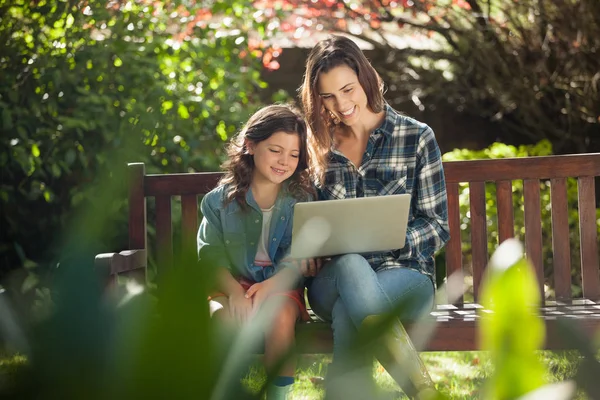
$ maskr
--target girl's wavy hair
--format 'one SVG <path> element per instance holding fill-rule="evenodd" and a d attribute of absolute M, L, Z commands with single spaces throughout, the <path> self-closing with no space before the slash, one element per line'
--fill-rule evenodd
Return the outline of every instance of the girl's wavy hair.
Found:
<path fill-rule="evenodd" d="M 232 139 L 227 148 L 228 159 L 222 166 L 225 172 L 219 183 L 229 186 L 226 196 L 226 204 L 236 200 L 243 209 L 247 209 L 246 195 L 250 187 L 255 166 L 253 156 L 249 154 L 247 146 L 248 141 L 257 144 L 268 139 L 275 133 L 283 131 L 289 134 L 298 134 L 300 141 L 300 149 L 298 165 L 294 173 L 288 180 L 287 191 L 295 198 L 299 200 L 306 200 L 309 195 L 315 195 L 314 187 L 310 179 L 309 168 L 310 163 L 307 147 L 307 125 L 300 111 L 288 104 L 274 104 L 262 108 L 252 115 L 237 135 Z"/>
<path fill-rule="evenodd" d="M 359 82 L 366 94 L 368 107 L 375 113 L 381 112 L 384 108 L 385 101 L 383 96 L 384 88 L 383 81 L 355 42 L 344 36 L 334 35 L 319 42 L 313 47 L 308 56 L 302 85 L 298 89 L 304 112 L 306 116 L 309 128 L 308 140 L 312 163 L 311 168 L 316 182 L 322 182 L 327 165 L 329 153 L 333 143 L 333 132 L 336 126 L 336 122 L 325 108 L 319 95 L 318 82 L 320 75 L 342 65 L 348 66 L 356 73 Z"/>

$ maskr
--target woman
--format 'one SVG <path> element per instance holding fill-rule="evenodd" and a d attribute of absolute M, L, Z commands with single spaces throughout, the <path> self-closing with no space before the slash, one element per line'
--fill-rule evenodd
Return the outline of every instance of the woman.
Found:
<path fill-rule="evenodd" d="M 347 385 L 337 378 L 368 379 L 371 375 L 372 359 L 357 360 L 350 350 L 359 334 L 379 315 L 401 307 L 398 315 L 402 321 L 415 319 L 432 308 L 434 295 L 434 255 L 449 239 L 447 220 L 447 199 L 440 151 L 431 128 L 392 109 L 383 99 L 383 85 L 380 77 L 354 42 L 346 37 L 334 36 L 318 43 L 309 54 L 300 93 L 303 107 L 310 128 L 309 149 L 312 153 L 314 180 L 321 200 L 411 193 L 411 206 L 405 246 L 394 251 L 377 253 L 342 255 L 329 260 L 308 284 L 308 299 L 316 314 L 332 322 L 334 336 L 334 356 L 328 388 L 337 398 Z M 434 391 L 431 379 L 400 322 L 396 321 L 394 327 L 380 343 L 388 343 L 375 350 L 381 363 L 409 396 L 421 398 Z"/>

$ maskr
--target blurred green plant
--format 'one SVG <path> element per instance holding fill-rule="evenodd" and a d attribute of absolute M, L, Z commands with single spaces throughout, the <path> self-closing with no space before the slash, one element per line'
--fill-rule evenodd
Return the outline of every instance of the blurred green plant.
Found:
<path fill-rule="evenodd" d="M 544 383 L 544 368 L 535 351 L 541 349 L 545 338 L 544 323 L 538 315 L 541 300 L 535 273 L 529 261 L 524 258 L 522 245 L 514 238 L 502 243 L 493 255 L 486 270 L 481 291 L 481 303 L 485 311 L 480 313 L 480 335 L 482 349 L 489 350 L 495 370 L 486 385 L 485 398 L 491 400 L 517 398 L 538 388 Z"/>
<path fill-rule="evenodd" d="M 102 204 L 96 201 L 100 175 L 107 171 L 115 180 L 124 181 L 126 164 L 110 164 L 110 153 L 126 147 L 130 153 L 127 161 L 146 161 L 148 172 L 183 172 L 191 170 L 216 170 L 221 160 L 223 143 L 259 104 L 257 92 L 266 85 L 259 78 L 261 63 L 256 44 L 249 43 L 265 32 L 266 21 L 248 19 L 253 9 L 251 1 L 201 2 L 126 0 L 81 2 L 73 0 L 10 1 L 0 0 L 0 167 L 2 171 L 0 190 L 0 279 L 19 266 L 32 270 L 39 264 L 56 265 L 59 247 L 56 238 L 77 209 L 89 209 L 125 226 L 126 195 L 115 193 L 111 202 Z M 127 244 L 126 229 L 116 229 L 103 236 L 96 252 L 121 248 Z M 23 284 L 22 290 L 33 292 L 38 283 L 34 275 Z"/>
<path fill-rule="evenodd" d="M 543 156 L 552 154 L 552 146 L 548 140 L 543 140 L 534 145 L 528 145 L 514 146 L 501 143 L 495 143 L 481 150 L 456 149 L 443 155 L 443 161 L 450 161 Z M 581 278 L 579 236 L 577 180 L 569 178 L 567 182 L 567 196 L 571 258 L 572 291 L 574 296 L 581 296 Z M 551 226 L 550 181 L 541 181 L 540 186 L 542 231 L 546 233 L 543 236 L 543 258 L 546 269 L 545 276 L 547 280 L 545 284 L 552 288 L 554 284 L 553 275 L 553 269 Z M 459 199 L 461 219 L 461 237 L 463 258 L 465 265 L 469 266 L 471 261 L 469 188 L 467 183 L 459 185 Z M 494 183 L 486 183 L 486 210 L 488 229 L 488 251 L 491 255 L 498 246 L 498 229 L 496 187 Z M 524 222 L 523 182 L 515 179 L 512 183 L 515 237 L 523 242 L 525 233 Z M 600 236 L 600 209 L 597 210 L 598 232 Z M 445 276 L 444 271 L 440 271 L 438 275 Z M 440 261 L 444 256 L 442 251 Z"/>

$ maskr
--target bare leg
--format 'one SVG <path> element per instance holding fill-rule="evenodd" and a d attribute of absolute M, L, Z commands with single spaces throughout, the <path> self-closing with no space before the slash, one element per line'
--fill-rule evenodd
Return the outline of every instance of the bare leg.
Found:
<path fill-rule="evenodd" d="M 297 304 L 291 299 L 285 298 L 282 303 L 278 308 L 277 316 L 273 318 L 272 325 L 267 331 L 265 337 L 265 346 L 264 359 L 265 367 L 268 373 L 275 373 L 282 376 L 295 376 L 296 361 L 294 357 L 290 357 L 282 366 L 279 371 L 274 371 L 280 361 L 293 347 L 295 343 L 295 328 L 296 322 L 299 316 L 299 310 Z M 281 301 L 281 297 L 278 296 L 274 299 Z"/>

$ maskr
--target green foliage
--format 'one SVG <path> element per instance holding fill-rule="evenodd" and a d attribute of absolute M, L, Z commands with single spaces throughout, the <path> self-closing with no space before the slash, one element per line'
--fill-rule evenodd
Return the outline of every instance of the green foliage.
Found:
<path fill-rule="evenodd" d="M 56 236 L 79 208 L 88 208 L 124 225 L 125 188 L 120 185 L 110 204 L 99 204 L 94 200 L 103 188 L 98 187 L 98 175 L 110 172 L 115 180 L 123 181 L 125 164 L 112 164 L 111 154 L 128 151 L 126 161 L 146 161 L 148 173 L 216 169 L 221 161 L 223 143 L 258 105 L 254 92 L 265 85 L 259 80 L 260 60 L 243 54 L 248 45 L 248 32 L 265 23 L 250 22 L 245 17 L 252 9 L 251 1 L 215 2 L 208 8 L 202 3 L 123 1 L 118 2 L 47 0 L 33 2 L 19 0 L 11 2 L 0 1 L 0 166 L 3 170 L 0 191 L 1 224 L 0 278 L 18 266 L 49 262 L 57 257 Z M 117 249 L 126 245 L 126 229 L 119 229 L 111 235 L 106 235 L 97 252 Z"/>
<path fill-rule="evenodd" d="M 544 140 L 534 145 L 512 146 L 500 143 L 495 143 L 489 147 L 482 150 L 457 149 L 443 155 L 443 160 L 447 161 L 542 156 L 552 154 L 552 148 L 548 140 Z M 567 183 L 567 194 L 571 258 L 573 296 L 581 295 L 581 275 L 579 249 L 579 243 L 577 181 L 570 178 Z M 550 194 L 550 181 L 541 181 L 540 186 L 542 230 L 543 234 L 543 259 L 546 270 L 547 284 L 552 288 L 554 284 L 553 279 Z M 461 238 L 464 262 L 469 266 L 471 261 L 469 188 L 467 183 L 460 184 L 459 197 L 461 219 Z M 492 253 L 498 245 L 498 230 L 496 188 L 494 183 L 486 183 L 486 208 L 488 235 L 488 254 Z M 524 241 L 524 214 L 523 183 L 520 179 L 512 182 L 515 237 Z M 598 219 L 600 220 L 600 210 L 597 210 Z M 600 234 L 600 223 L 597 228 Z"/>
<path fill-rule="evenodd" d="M 544 367 L 535 351 L 539 350 L 543 344 L 545 334 L 543 321 L 537 314 L 541 301 L 535 273 L 531 264 L 523 255 L 522 245 L 515 239 L 503 242 L 492 257 L 487 268 L 481 291 L 481 303 L 486 311 L 481 314 L 480 331 L 482 349 L 489 350 L 495 369 L 486 386 L 485 399 L 515 399 L 538 388 L 544 383 Z"/>

